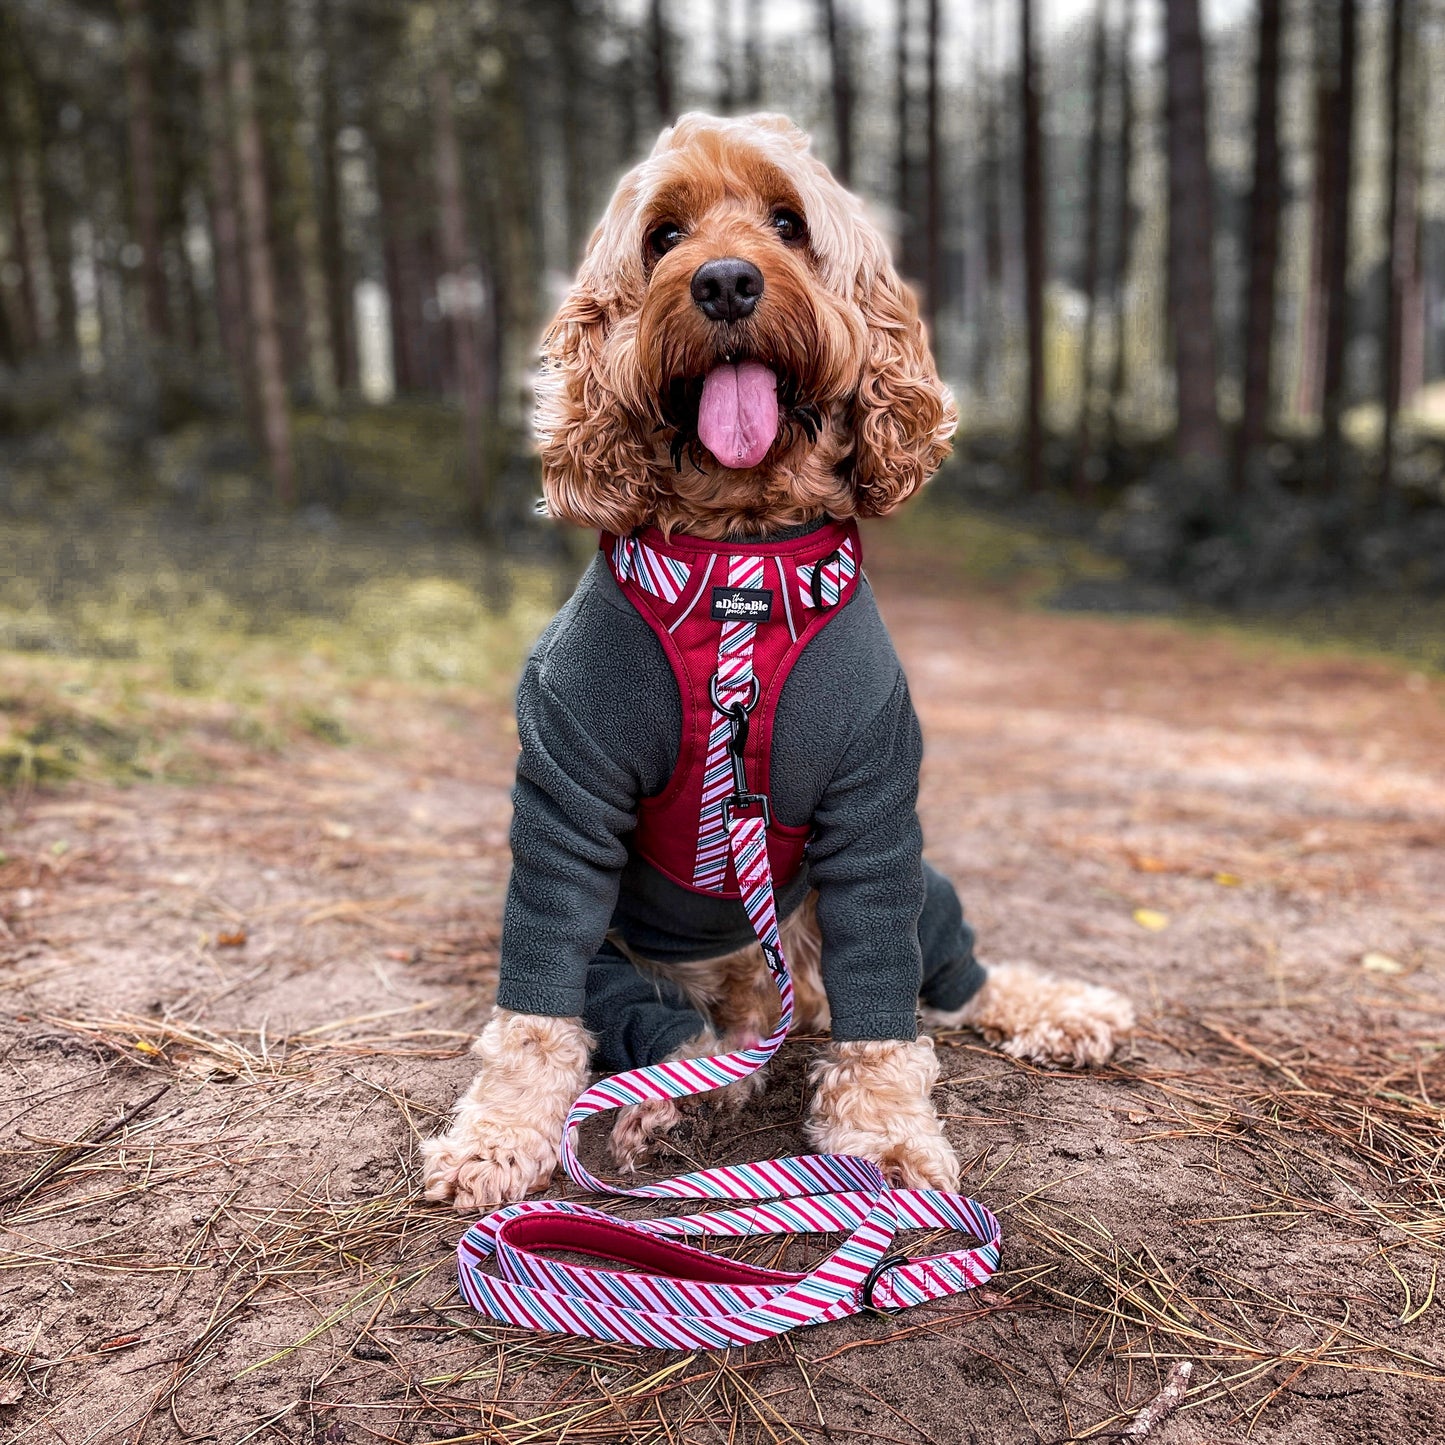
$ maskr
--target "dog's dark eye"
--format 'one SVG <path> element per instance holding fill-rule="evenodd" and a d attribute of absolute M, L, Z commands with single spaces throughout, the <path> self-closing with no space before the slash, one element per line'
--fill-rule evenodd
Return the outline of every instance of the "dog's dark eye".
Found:
<path fill-rule="evenodd" d="M 680 226 L 672 222 L 665 222 L 654 227 L 647 237 L 647 244 L 649 251 L 654 258 L 660 258 L 681 242 L 684 234 Z"/>
<path fill-rule="evenodd" d="M 778 208 L 773 211 L 770 219 L 773 227 L 784 243 L 795 244 L 804 240 L 807 233 L 804 221 L 798 214 L 788 208 Z"/>

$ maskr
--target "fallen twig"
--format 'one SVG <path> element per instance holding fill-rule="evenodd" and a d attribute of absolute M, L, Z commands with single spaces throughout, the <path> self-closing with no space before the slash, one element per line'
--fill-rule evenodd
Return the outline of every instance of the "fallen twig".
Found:
<path fill-rule="evenodd" d="M 27 1179 L 0 1196 L 0 1210 L 22 1200 L 69 1165 L 76 1157 L 95 1147 L 126 1127 L 148 1109 L 171 1088 L 171 1082 L 165 1082 L 143 1100 L 127 1109 L 110 1123 L 99 1127 L 84 1138 L 60 1149 L 42 1166 Z"/>
<path fill-rule="evenodd" d="M 1140 1410 L 1132 1422 L 1123 1432 L 1124 1438 L 1143 1438 L 1150 1434 L 1171 1415 L 1183 1400 L 1193 1368 L 1192 1361 L 1179 1361 L 1172 1367 L 1162 1390 Z"/>

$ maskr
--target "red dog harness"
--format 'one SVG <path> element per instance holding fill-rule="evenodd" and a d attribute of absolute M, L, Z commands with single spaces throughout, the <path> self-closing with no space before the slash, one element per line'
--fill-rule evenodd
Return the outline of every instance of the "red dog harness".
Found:
<path fill-rule="evenodd" d="M 787 826 L 773 818 L 768 804 L 773 723 L 783 685 L 801 653 L 857 590 L 862 550 L 856 524 L 834 522 L 792 540 L 758 543 L 713 543 L 686 536 L 667 539 L 654 527 L 622 538 L 604 533 L 601 544 L 618 585 L 658 637 L 678 685 L 683 721 L 677 764 L 664 791 L 641 802 L 633 844 L 639 854 L 672 880 L 694 891 L 740 897 L 727 846 L 727 812 L 737 798 L 763 810 L 770 866 L 777 886 L 791 882 L 801 867 L 810 826 Z"/>
<path fill-rule="evenodd" d="M 808 830 L 774 823 L 767 795 L 771 726 L 781 688 L 798 656 L 857 586 L 860 554 L 856 527 L 835 523 L 790 542 L 714 545 L 687 537 L 666 540 L 656 530 L 602 540 L 618 583 L 661 639 L 684 704 L 678 766 L 663 793 L 641 804 L 635 844 L 644 857 L 687 888 L 741 898 L 779 992 L 780 1016 L 775 1030 L 757 1044 L 712 1057 L 664 1061 L 599 1080 L 574 1101 L 564 1127 L 559 1159 L 571 1180 L 591 1191 L 636 1197 L 744 1202 L 744 1207 L 646 1220 L 618 1220 L 571 1200 L 525 1201 L 496 1210 L 471 1227 L 458 1243 L 459 1287 L 473 1307 L 494 1319 L 526 1327 L 656 1347 L 708 1350 L 753 1342 L 796 1328 L 874 1309 L 900 1308 L 974 1288 L 994 1274 L 1000 1258 L 998 1219 L 976 1202 L 949 1191 L 891 1189 L 873 1162 L 847 1155 L 802 1156 L 709 1168 L 626 1190 L 592 1176 L 576 1155 L 578 1128 L 592 1114 L 724 1088 L 762 1068 L 786 1039 L 793 1022 L 793 987 L 776 914 L 774 881 L 797 873 Z M 758 1267 L 681 1244 L 684 1237 L 831 1232 L 847 1236 L 811 1269 L 799 1272 Z M 921 1228 L 959 1229 L 980 1241 L 971 1247 L 921 1257 L 894 1252 L 897 1232 Z M 619 1271 L 559 1258 L 559 1250 L 630 1267 Z"/>

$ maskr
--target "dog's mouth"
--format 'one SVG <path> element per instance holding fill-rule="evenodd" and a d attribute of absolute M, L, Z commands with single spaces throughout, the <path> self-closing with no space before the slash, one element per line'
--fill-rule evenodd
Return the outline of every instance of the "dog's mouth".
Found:
<path fill-rule="evenodd" d="M 820 423 L 818 408 L 799 399 L 796 381 L 752 357 L 730 357 L 715 364 L 699 377 L 674 378 L 663 399 L 663 417 L 674 432 L 673 461 L 679 467 L 684 449 L 692 453 L 698 444 L 722 467 L 744 471 L 759 466 L 783 433 L 790 437 L 796 427 L 816 441 Z"/>

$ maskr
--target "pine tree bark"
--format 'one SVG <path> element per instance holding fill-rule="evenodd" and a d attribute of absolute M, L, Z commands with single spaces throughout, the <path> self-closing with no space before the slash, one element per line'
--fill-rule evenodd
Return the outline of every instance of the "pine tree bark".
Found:
<path fill-rule="evenodd" d="M 731 114 L 736 104 L 736 89 L 734 69 L 734 54 L 731 29 L 731 0 L 714 0 L 714 28 L 715 64 L 718 85 L 717 100 L 719 113 L 725 115 Z"/>
<path fill-rule="evenodd" d="M 338 68 L 342 40 L 338 0 L 324 0 L 323 23 L 324 72 L 322 77 L 319 134 L 321 192 L 320 197 L 320 237 L 323 268 L 326 280 L 328 324 L 332 355 L 332 371 L 337 388 L 344 392 L 354 389 L 357 381 L 355 330 L 352 304 L 352 276 L 345 241 L 338 147 L 340 120 Z"/>
<path fill-rule="evenodd" d="M 978 69 L 977 83 L 982 96 L 981 146 L 982 150 L 981 191 L 985 278 L 987 294 L 981 313 L 985 324 L 978 348 L 980 391 L 991 391 L 992 348 L 1003 336 L 1007 310 L 1004 294 L 1004 282 L 999 115 L 1000 104 L 993 69 L 997 56 L 997 0 L 984 0 L 983 31 L 984 58 Z"/>
<path fill-rule="evenodd" d="M 660 125 L 669 125 L 676 117 L 670 37 L 665 17 L 663 0 L 651 0 L 649 12 L 649 38 L 651 54 L 653 95 Z"/>
<path fill-rule="evenodd" d="M 50 350 L 56 338 L 56 303 L 50 258 L 43 184 L 42 148 L 33 74 L 15 36 L 5 33 L 0 29 L 0 142 L 3 147 L 10 188 L 12 223 L 10 237 L 19 274 L 20 325 L 26 349 Z"/>
<path fill-rule="evenodd" d="M 842 185 L 851 185 L 853 157 L 853 99 L 851 65 L 849 50 L 848 27 L 839 15 L 838 0 L 819 0 L 830 65 L 830 85 L 835 152 L 834 173 Z"/>
<path fill-rule="evenodd" d="M 253 399 L 246 332 L 246 308 L 234 167 L 229 138 L 230 131 L 220 30 L 213 3 L 200 6 L 201 80 L 209 182 L 209 217 L 214 265 L 217 325 L 223 351 L 242 394 Z"/>
<path fill-rule="evenodd" d="M 895 204 L 897 215 L 900 268 L 908 275 L 916 274 L 915 247 L 911 117 L 912 103 L 909 69 L 910 39 L 910 0 L 895 0 L 895 179 L 896 183 Z"/>
<path fill-rule="evenodd" d="M 1235 490 L 1243 490 L 1248 462 L 1264 443 L 1272 395 L 1276 276 L 1279 247 L 1281 184 L 1278 108 L 1281 50 L 1282 0 L 1258 0 L 1253 175 L 1249 213 L 1247 281 L 1242 412 L 1236 448 Z"/>
<path fill-rule="evenodd" d="M 9 194 L 11 260 L 19 270 L 19 282 L 14 288 L 15 314 L 11 329 L 13 346 L 17 355 L 22 355 L 40 344 L 39 321 L 41 309 L 33 261 L 30 253 L 29 230 L 25 218 L 27 204 L 20 151 L 13 139 L 13 128 L 7 125 L 3 139 Z M 12 293 L 7 286 L 7 297 Z"/>
<path fill-rule="evenodd" d="M 1313 30 L 1314 57 L 1312 159 L 1312 180 L 1309 227 L 1310 242 L 1308 272 L 1305 282 L 1298 349 L 1299 362 L 1294 405 L 1299 416 L 1316 418 L 1322 410 L 1324 337 L 1328 304 L 1326 281 L 1329 221 L 1333 206 L 1332 170 L 1334 154 L 1331 142 L 1334 111 L 1334 85 L 1330 72 L 1333 36 L 1326 34 L 1331 16 L 1327 7 L 1316 9 Z"/>
<path fill-rule="evenodd" d="M 744 102 L 746 109 L 755 110 L 763 104 L 762 0 L 747 0 L 744 58 L 745 83 Z"/>
<path fill-rule="evenodd" d="M 252 358 L 263 439 L 277 502 L 286 508 L 296 501 L 290 418 L 277 316 L 275 268 L 270 239 L 268 194 L 248 30 L 247 0 L 225 0 L 225 25 L 229 56 L 229 85 L 241 216 L 244 227 Z"/>
<path fill-rule="evenodd" d="M 1114 347 L 1112 372 L 1109 385 L 1108 426 L 1108 449 L 1117 446 L 1123 402 L 1128 390 L 1127 292 L 1132 263 L 1137 214 L 1132 193 L 1135 116 L 1132 52 L 1137 0 L 1124 0 L 1124 13 L 1119 40 L 1118 67 L 1119 108 L 1119 146 L 1117 204 L 1110 290 L 1114 312 Z"/>
<path fill-rule="evenodd" d="M 1022 204 L 1023 208 L 1027 360 L 1024 474 L 1026 489 L 1033 494 L 1043 487 L 1043 412 L 1046 383 L 1044 296 L 1045 261 L 1044 168 L 1032 0 L 1021 0 L 1019 12 L 1020 104 L 1022 127 Z"/>
<path fill-rule="evenodd" d="M 450 338 L 451 374 L 463 416 L 463 475 L 472 524 L 482 530 L 492 519 L 484 428 L 485 383 L 482 368 L 481 320 L 484 295 L 481 275 L 468 242 L 459 146 L 456 130 L 448 46 L 443 46 L 432 62 L 430 79 L 441 274 L 438 289 Z"/>
<path fill-rule="evenodd" d="M 1326 305 L 1322 411 L 1325 482 L 1330 495 L 1338 491 L 1342 478 L 1342 424 L 1345 401 L 1345 357 L 1349 331 L 1348 322 L 1349 294 L 1348 285 L 1349 247 L 1353 210 L 1353 150 L 1357 40 L 1357 0 L 1338 0 L 1338 43 L 1331 126 L 1329 131 L 1331 204 L 1326 216 L 1324 274 Z"/>
<path fill-rule="evenodd" d="M 942 174 L 939 63 L 941 21 L 939 0 L 927 0 L 926 23 L 925 138 L 925 231 L 924 244 L 925 318 L 935 347 L 938 339 L 938 318 L 945 301 L 942 259 Z"/>
<path fill-rule="evenodd" d="M 132 203 L 137 242 L 142 252 L 140 274 L 144 295 L 147 329 L 154 338 L 166 338 L 170 330 L 159 216 L 149 30 L 143 0 L 120 0 L 124 23 L 125 75 Z"/>
<path fill-rule="evenodd" d="M 1102 223 L 1102 196 L 1107 47 L 1107 20 L 1105 0 L 1096 0 L 1089 64 L 1090 128 L 1086 168 L 1085 256 L 1082 281 L 1086 309 L 1080 349 L 1079 378 L 1079 408 L 1070 485 L 1076 496 L 1085 497 L 1092 489 L 1088 466 L 1091 448 L 1093 361 L 1097 319 Z"/>
<path fill-rule="evenodd" d="M 1168 298 L 1173 341 L 1177 407 L 1176 447 L 1181 456 L 1215 460 L 1224 454 L 1216 397 L 1216 356 L 1213 297 L 1213 237 L 1211 179 L 1208 157 L 1204 46 L 1198 0 L 1168 0 L 1166 13 L 1167 129 L 1169 191 Z"/>
<path fill-rule="evenodd" d="M 1416 227 L 1414 173 L 1412 146 L 1414 121 L 1412 55 L 1407 55 L 1416 22 L 1412 0 L 1393 0 L 1389 32 L 1388 89 L 1389 103 L 1387 233 L 1386 273 L 1388 292 L 1383 342 L 1385 373 L 1382 453 L 1377 496 L 1388 507 L 1394 502 L 1393 471 L 1396 424 L 1402 397 L 1402 344 L 1406 296 L 1411 278 Z"/>

